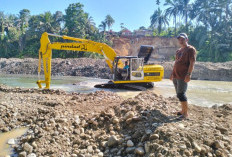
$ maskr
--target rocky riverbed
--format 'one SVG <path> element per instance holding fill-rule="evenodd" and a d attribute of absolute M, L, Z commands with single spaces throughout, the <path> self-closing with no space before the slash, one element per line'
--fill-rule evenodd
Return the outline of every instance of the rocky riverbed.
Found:
<path fill-rule="evenodd" d="M 110 70 L 105 61 L 105 60 L 101 59 L 81 58 L 78 58 L 74 59 L 52 59 L 52 75 L 61 76 L 80 76 L 89 77 L 102 78 L 109 79 L 110 77 Z M 0 58 L 0 74 L 22 74 L 37 75 L 38 73 L 38 59 L 26 58 L 27 59 L 9 58 L 11 59 Z M 41 74 L 43 74 L 43 68 L 41 68 Z"/>
<path fill-rule="evenodd" d="M 21 157 L 43 157 L 41 156 L 50 157 L 68 156 L 75 157 L 100 157 L 104 156 L 109 157 L 135 157 L 144 156 L 151 157 L 174 156 L 193 156 L 232 157 L 232 105 L 226 104 L 220 107 L 206 108 L 190 105 L 190 120 L 181 121 L 177 119 L 173 112 L 179 109 L 178 101 L 175 97 L 166 98 L 152 92 L 142 92 L 134 98 L 125 99 L 112 92 L 99 91 L 94 93 L 85 94 L 75 93 L 67 93 L 61 90 L 46 90 L 13 88 L 0 85 L 0 131 L 7 132 L 19 127 L 25 127 L 29 128 L 26 134 L 18 139 L 14 139 L 17 145 L 10 141 L 16 153 Z"/>
<path fill-rule="evenodd" d="M 109 67 L 106 64 L 104 59 L 77 58 L 75 59 L 52 59 L 52 75 L 73 76 L 78 76 L 91 77 L 108 79 L 111 78 L 110 71 Z M 193 73 L 192 78 L 198 80 L 203 80 L 224 81 L 232 81 L 232 62 L 219 63 L 201 62 L 196 62 L 195 69 Z M 22 59 L 11 58 L 11 59 L 0 58 L 0 74 L 23 74 L 38 75 L 38 59 L 34 59 L 30 58 Z M 165 71 L 164 78 L 169 78 L 171 73 L 174 62 L 165 62 L 163 63 L 157 63 L 164 66 Z"/>

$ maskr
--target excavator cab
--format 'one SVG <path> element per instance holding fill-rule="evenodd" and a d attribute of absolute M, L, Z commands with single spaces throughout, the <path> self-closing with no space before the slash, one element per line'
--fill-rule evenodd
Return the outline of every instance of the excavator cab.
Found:
<path fill-rule="evenodd" d="M 122 57 L 116 56 L 113 63 L 113 80 L 116 81 L 122 81 L 139 80 L 143 80 L 144 78 L 143 66 L 144 60 L 143 58 L 133 57 L 135 56 L 128 56 Z M 118 63 L 123 60 L 124 60 L 126 64 L 123 65 L 126 65 L 122 68 L 121 69 L 118 65 Z"/>

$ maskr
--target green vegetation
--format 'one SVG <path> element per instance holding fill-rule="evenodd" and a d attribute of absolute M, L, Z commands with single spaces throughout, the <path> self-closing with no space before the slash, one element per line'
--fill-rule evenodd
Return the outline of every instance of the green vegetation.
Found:
<path fill-rule="evenodd" d="M 168 23 L 168 21 L 167 16 L 165 16 L 160 8 L 158 8 L 151 17 L 151 27 L 153 27 L 157 26 L 158 28 L 158 35 L 160 35 L 162 28 L 163 25 L 167 25 Z"/>
<path fill-rule="evenodd" d="M 100 32 L 101 27 L 97 28 L 91 16 L 83 10 L 83 5 L 79 3 L 75 3 L 69 5 L 64 15 L 60 10 L 53 14 L 50 12 L 46 12 L 42 14 L 36 15 L 30 15 L 30 10 L 24 9 L 19 12 L 19 15 L 7 15 L 0 11 L 0 57 L 4 57 L 8 58 L 13 57 L 38 57 L 38 52 L 40 45 L 40 37 L 43 32 L 47 32 L 61 35 L 65 35 L 94 40 L 94 41 L 103 42 L 111 45 L 110 41 L 105 38 L 105 34 Z M 68 58 L 69 57 L 85 57 L 100 58 L 103 56 L 96 54 L 92 53 L 88 53 L 67 51 L 54 51 L 53 56 L 54 57 Z M 104 32 L 107 26 L 110 29 L 114 22 L 114 19 L 108 14 L 105 21 Z M 60 39 L 52 38 L 51 41 L 60 41 Z"/>
<path fill-rule="evenodd" d="M 154 34 L 158 34 L 161 36 L 175 36 L 179 33 L 186 32 L 189 36 L 190 43 L 195 46 L 198 51 L 198 55 L 197 60 L 200 61 L 223 62 L 232 60 L 232 30 L 231 26 L 232 22 L 232 7 L 231 9 L 232 2 L 228 0 L 207 0 L 209 1 L 196 0 L 192 3 L 190 3 L 190 0 L 166 0 L 164 4 L 165 9 L 161 10 L 160 7 L 157 9 L 151 17 L 151 25 L 149 29 L 154 30 Z M 168 22 L 173 21 L 174 27 L 170 27 Z"/>
<path fill-rule="evenodd" d="M 174 37 L 181 32 L 186 32 L 189 36 L 190 44 L 196 47 L 198 54 L 197 60 L 200 61 L 223 62 L 232 60 L 232 6 L 232 2 L 229 0 L 207 0 L 209 1 L 196 0 L 193 2 L 189 0 L 167 0 L 162 4 L 159 0 L 154 1 L 159 6 L 150 19 L 152 24 L 146 29 L 143 25 L 138 29 L 141 30 L 153 32 L 154 36 Z M 92 17 L 83 10 L 83 5 L 79 3 L 75 3 L 69 5 L 65 12 L 58 11 L 55 13 L 47 12 L 37 15 L 31 15 L 30 10 L 24 9 L 20 11 L 18 15 L 7 15 L 0 11 L 0 57 L 38 57 L 39 42 L 41 34 L 46 31 L 46 32 L 63 35 L 73 36 L 79 38 L 83 38 L 106 43 L 110 45 L 113 44 L 105 37 L 110 34 L 105 31 L 110 30 L 115 22 L 113 18 L 108 14 L 98 27 L 96 25 Z M 96 54 L 79 52 L 64 51 L 57 53 L 53 53 L 53 57 L 60 57 L 64 58 L 71 57 L 90 57 L 97 58 L 102 57 Z M 123 23 L 121 23 L 121 30 L 127 30 Z M 61 41 L 56 38 L 52 38 L 52 41 Z M 120 36 L 121 32 L 115 34 Z"/>

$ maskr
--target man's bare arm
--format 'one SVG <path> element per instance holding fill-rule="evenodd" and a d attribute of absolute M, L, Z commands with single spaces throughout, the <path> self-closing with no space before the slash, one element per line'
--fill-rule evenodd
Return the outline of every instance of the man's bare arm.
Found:
<path fill-rule="evenodd" d="M 189 70 L 188 68 L 188 73 L 191 74 L 194 68 L 195 62 L 196 61 L 190 61 Z"/>
<path fill-rule="evenodd" d="M 189 69 L 188 70 L 188 74 L 186 76 L 184 81 L 187 82 L 189 82 L 191 79 L 191 74 L 194 68 L 195 62 L 196 61 L 190 61 Z"/>

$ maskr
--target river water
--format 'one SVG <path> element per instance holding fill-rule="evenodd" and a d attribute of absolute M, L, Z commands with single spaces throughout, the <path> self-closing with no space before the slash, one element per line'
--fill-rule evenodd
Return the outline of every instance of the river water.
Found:
<path fill-rule="evenodd" d="M 206 107 L 210 107 L 216 104 L 220 105 L 223 104 L 232 103 L 232 82 L 216 81 L 209 81 L 193 80 L 189 83 L 187 95 L 190 103 L 193 104 Z M 52 89 L 62 89 L 68 92 L 78 92 L 87 93 L 96 91 L 101 89 L 94 88 L 95 84 L 107 83 L 109 81 L 105 79 L 89 78 L 84 77 L 62 76 L 57 77 L 52 77 L 51 86 Z M 0 84 L 5 84 L 9 86 L 18 87 L 37 88 L 36 82 L 38 78 L 36 76 L 20 75 L 13 75 L 1 76 L 0 74 Z M 171 80 L 164 79 L 163 81 L 154 83 L 155 87 L 151 90 L 166 97 L 170 97 L 175 96 L 175 90 Z M 135 91 L 131 91 L 111 89 L 106 89 L 104 90 L 115 92 L 121 96 L 127 98 L 136 96 L 140 92 Z"/>
<path fill-rule="evenodd" d="M 0 157 L 5 157 L 9 155 L 9 154 L 13 154 L 10 156 L 16 156 L 9 145 L 6 143 L 13 144 L 17 144 L 17 142 L 9 143 L 9 141 L 10 139 L 14 141 L 15 141 L 15 138 L 17 138 L 23 135 L 27 132 L 28 129 L 26 128 L 17 128 L 19 129 L 12 130 L 9 132 L 4 133 L 0 133 Z"/>

